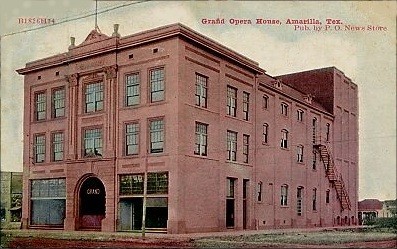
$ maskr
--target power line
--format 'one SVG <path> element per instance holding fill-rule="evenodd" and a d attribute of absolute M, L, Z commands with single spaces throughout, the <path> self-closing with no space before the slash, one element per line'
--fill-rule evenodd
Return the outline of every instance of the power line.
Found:
<path fill-rule="evenodd" d="M 104 13 L 117 9 L 130 6 L 136 4 L 144 3 L 145 2 L 150 1 L 148 0 L 141 0 L 139 1 L 134 2 L 130 3 L 127 3 L 113 7 L 111 7 L 108 9 L 107 9 L 93 13 L 92 13 L 69 19 L 62 20 L 58 22 L 48 25 L 38 27 L 24 30 L 15 32 L 12 32 L 7 34 L 1 35 L 1 38 L 18 34 L 25 33 L 32 31 L 38 30 L 46 28 L 51 27 L 65 23 L 66 23 L 77 20 L 82 19 Z"/>

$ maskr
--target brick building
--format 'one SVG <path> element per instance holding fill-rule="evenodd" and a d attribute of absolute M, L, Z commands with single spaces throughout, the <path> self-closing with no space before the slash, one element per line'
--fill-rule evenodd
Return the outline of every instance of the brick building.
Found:
<path fill-rule="evenodd" d="M 356 224 L 358 179 L 358 123 L 357 86 L 339 70 L 333 67 L 274 77 L 269 75 L 255 62 L 180 24 L 174 24 L 123 37 L 119 36 L 117 24 L 111 37 L 94 29 L 80 45 L 76 45 L 73 37 L 68 52 L 28 63 L 17 72 L 25 77 L 24 148 L 24 202 L 22 219 L 24 228 L 55 228 L 69 230 L 129 231 L 141 229 L 144 197 L 146 193 L 146 229 L 176 233 L 215 231 L 230 229 L 264 229 L 269 228 L 326 226 Z"/>

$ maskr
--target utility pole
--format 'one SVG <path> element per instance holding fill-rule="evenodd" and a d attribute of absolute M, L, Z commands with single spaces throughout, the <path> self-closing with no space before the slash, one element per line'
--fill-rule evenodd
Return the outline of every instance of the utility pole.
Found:
<path fill-rule="evenodd" d="M 97 5 L 98 5 L 97 0 L 95 0 L 95 29 L 96 31 L 98 27 L 97 20 L 97 14 L 98 16 Z"/>
<path fill-rule="evenodd" d="M 147 196 L 147 189 L 148 171 L 148 161 L 147 159 L 148 155 L 148 151 L 145 156 L 144 174 L 144 178 L 143 195 L 143 207 L 142 214 L 142 239 L 145 239 L 146 226 L 145 221 L 146 223 L 146 214 Z"/>

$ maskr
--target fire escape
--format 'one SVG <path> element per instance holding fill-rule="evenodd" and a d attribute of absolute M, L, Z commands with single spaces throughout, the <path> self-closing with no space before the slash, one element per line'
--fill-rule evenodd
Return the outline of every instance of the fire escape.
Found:
<path fill-rule="evenodd" d="M 335 166 L 333 158 L 326 144 L 318 143 L 313 145 L 314 149 L 315 149 L 319 152 L 321 160 L 322 160 L 325 167 L 326 175 L 328 179 L 333 185 L 336 190 L 338 200 L 340 201 L 342 211 L 347 209 L 351 211 L 351 204 L 342 176 L 342 174 L 338 172 Z"/>

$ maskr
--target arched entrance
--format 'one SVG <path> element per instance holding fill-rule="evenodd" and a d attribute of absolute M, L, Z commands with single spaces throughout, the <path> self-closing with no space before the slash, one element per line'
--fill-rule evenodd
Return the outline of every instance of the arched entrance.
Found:
<path fill-rule="evenodd" d="M 79 195 L 79 219 L 80 229 L 85 230 L 101 230 L 101 224 L 102 220 L 105 216 L 105 198 L 106 194 L 104 186 L 102 182 L 98 178 L 94 177 L 89 177 L 82 183 L 80 188 Z"/>

